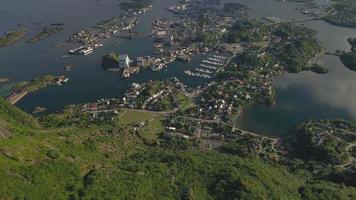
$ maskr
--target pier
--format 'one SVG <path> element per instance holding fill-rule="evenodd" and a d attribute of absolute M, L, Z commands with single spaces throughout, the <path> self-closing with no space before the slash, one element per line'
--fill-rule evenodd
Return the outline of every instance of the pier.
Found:
<path fill-rule="evenodd" d="M 13 105 L 17 103 L 20 100 L 25 97 L 28 93 L 27 91 L 23 90 L 19 92 L 15 92 L 9 95 L 6 99 L 9 103 Z"/>
<path fill-rule="evenodd" d="M 192 76 L 201 78 L 210 79 L 214 77 L 217 73 L 218 70 L 222 68 L 226 65 L 228 59 L 226 56 L 218 55 L 212 55 L 203 60 L 199 66 L 193 70 L 188 70 L 184 71 L 185 74 L 189 76 Z"/>

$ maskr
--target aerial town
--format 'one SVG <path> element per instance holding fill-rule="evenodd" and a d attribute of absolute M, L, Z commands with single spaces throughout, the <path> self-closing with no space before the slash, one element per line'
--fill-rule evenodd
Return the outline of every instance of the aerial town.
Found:
<path fill-rule="evenodd" d="M 337 97 L 353 92 L 352 87 L 343 85 L 352 83 L 356 49 L 356 35 L 348 38 L 344 49 L 330 48 L 332 41 L 314 27 L 334 26 L 349 27 L 341 30 L 343 36 L 355 27 L 355 4 L 350 0 L 332 1 L 259 0 L 255 2 L 211 0 L 129 0 L 116 2 L 115 7 L 103 0 L 97 0 L 82 6 L 100 13 L 92 18 L 84 13 L 82 17 L 96 20 L 92 25 L 78 26 L 75 31 L 67 31 L 68 25 L 60 20 L 53 22 L 18 23 L 17 27 L 0 38 L 0 59 L 7 59 L 21 47 L 34 55 L 31 59 L 42 58 L 39 64 L 41 73 L 24 67 L 18 78 L 0 77 L 0 118 L 0 190 L 0 199 L 218 199 L 306 199 L 356 199 L 356 125 L 353 119 L 352 99 L 339 102 Z M 13 63 L 31 64 L 20 50 L 17 55 L 25 59 L 12 59 Z M 41 52 L 47 57 L 39 57 L 32 48 L 41 48 L 47 46 Z M 0 15 L 12 15 L 0 9 Z M 339 103 L 330 109 L 330 101 Z M 275 8 L 272 13 L 263 6 Z M 245 123 L 255 115 L 254 122 Z M 6 51 L 1 51 L 4 46 L 10 46 Z M 323 87 L 316 93 L 314 87 Z M 36 76 L 42 73 L 55 74 Z M 25 77 L 36 77 L 21 81 Z M 289 11 L 291 16 L 283 17 Z M 346 103 L 350 108 L 344 111 Z M 293 120 L 294 126 L 287 124 Z M 346 68 L 339 69 L 341 64 Z"/>

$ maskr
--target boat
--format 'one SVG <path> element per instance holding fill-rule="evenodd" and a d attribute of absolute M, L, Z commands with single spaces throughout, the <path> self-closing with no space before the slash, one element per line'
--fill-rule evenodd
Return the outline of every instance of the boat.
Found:
<path fill-rule="evenodd" d="M 81 50 L 80 53 L 80 54 L 84 55 L 88 55 L 92 53 L 93 53 L 93 48 L 92 47 L 88 47 L 86 48 Z"/>
<path fill-rule="evenodd" d="M 80 47 L 70 50 L 69 49 L 69 54 L 75 54 L 84 48 L 86 47 L 84 46 L 80 46 Z"/>
<path fill-rule="evenodd" d="M 71 65 L 67 65 L 65 68 L 66 73 L 67 72 L 72 70 L 72 66 Z"/>

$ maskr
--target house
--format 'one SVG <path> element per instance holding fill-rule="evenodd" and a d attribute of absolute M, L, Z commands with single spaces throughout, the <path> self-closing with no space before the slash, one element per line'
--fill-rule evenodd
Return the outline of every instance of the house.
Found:
<path fill-rule="evenodd" d="M 155 33 L 156 37 L 162 37 L 166 35 L 168 33 L 165 31 L 158 31 Z"/>
<path fill-rule="evenodd" d="M 139 67 L 144 67 L 145 65 L 145 59 L 142 57 L 137 57 L 136 60 L 136 65 Z"/>
<path fill-rule="evenodd" d="M 176 131 L 176 128 L 174 127 L 166 127 L 167 130 Z"/>
<path fill-rule="evenodd" d="M 169 138 L 185 139 L 189 139 L 190 137 L 191 136 L 180 133 L 166 132 L 165 132 L 164 135 L 164 137 Z"/>
<path fill-rule="evenodd" d="M 120 55 L 119 58 L 119 67 L 122 68 L 129 68 L 130 66 L 130 62 L 131 62 L 128 56 L 129 55 Z"/>

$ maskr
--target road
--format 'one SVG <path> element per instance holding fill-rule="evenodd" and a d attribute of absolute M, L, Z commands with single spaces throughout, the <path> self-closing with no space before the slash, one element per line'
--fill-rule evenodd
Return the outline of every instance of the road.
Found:
<path fill-rule="evenodd" d="M 229 126 L 234 129 L 242 133 L 242 134 L 251 135 L 249 136 L 259 137 L 263 139 L 271 140 L 275 142 L 277 142 L 280 140 L 277 138 L 275 138 L 261 135 L 247 131 L 237 128 L 234 125 L 232 126 L 228 124 L 227 123 L 217 119 L 216 120 L 212 120 L 197 118 L 183 116 L 184 118 L 192 120 L 197 121 L 208 123 L 220 123 L 224 125 Z"/>
<path fill-rule="evenodd" d="M 205 119 L 182 116 L 184 118 L 192 120 L 197 121 L 208 123 L 220 123 L 224 125 L 229 126 L 234 129 L 238 131 L 242 134 L 251 135 L 249 136 L 259 137 L 263 139 L 271 140 L 275 142 L 279 142 L 279 138 L 277 138 L 266 136 L 261 135 L 247 131 L 237 128 L 233 125 L 232 126 L 218 119 L 214 120 Z M 171 114 L 175 113 L 177 110 L 178 109 L 166 111 L 152 111 L 141 109 L 140 109 L 120 108 L 118 109 L 109 109 L 105 110 L 89 111 L 89 113 L 96 114 L 100 113 L 113 112 L 119 110 L 123 111 L 125 112 L 119 116 L 121 116 L 127 112 L 128 111 L 132 111 L 146 113 L 155 114 L 159 114 L 164 116 L 167 117 Z"/>
<path fill-rule="evenodd" d="M 335 165 L 335 168 L 342 168 L 340 167 L 344 168 L 349 165 L 353 162 L 355 161 L 356 163 L 356 158 L 352 156 L 350 156 L 348 161 L 346 163 L 338 165 Z M 356 146 L 356 142 L 354 143 L 347 144 L 349 145 L 345 148 L 346 152 L 349 152 L 350 149 Z"/>
<path fill-rule="evenodd" d="M 117 108 L 119 109 L 114 109 L 98 110 L 88 111 L 88 113 L 94 114 L 105 113 L 112 112 L 120 110 L 127 112 L 127 111 L 131 111 L 147 113 L 155 114 L 168 115 L 176 112 L 178 110 L 174 109 L 176 110 L 164 111 L 151 111 L 142 109 L 138 109 L 122 108 Z"/>

